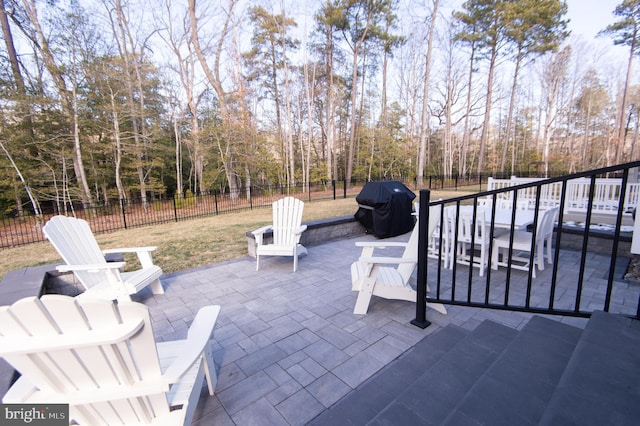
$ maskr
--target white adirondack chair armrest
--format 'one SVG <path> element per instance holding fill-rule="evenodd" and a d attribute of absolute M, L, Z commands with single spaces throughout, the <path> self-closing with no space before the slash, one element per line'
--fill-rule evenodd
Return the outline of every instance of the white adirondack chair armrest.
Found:
<path fill-rule="evenodd" d="M 255 238 L 257 245 L 261 245 L 263 244 L 263 240 L 264 234 L 272 230 L 272 225 L 267 225 L 269 226 L 264 226 L 253 231 L 252 232 Z"/>
<path fill-rule="evenodd" d="M 363 263 L 370 264 L 393 264 L 395 265 L 407 263 L 416 263 L 418 259 L 406 258 L 384 257 L 360 257 L 358 260 Z"/>
<path fill-rule="evenodd" d="M 72 265 L 60 265 L 55 268 L 60 272 L 66 272 L 81 271 L 96 272 L 106 270 L 117 270 L 124 267 L 126 264 L 126 262 L 110 262 L 102 264 L 94 264 Z"/>
<path fill-rule="evenodd" d="M 370 252 L 360 257 L 358 260 L 360 263 L 365 265 L 364 274 L 365 276 L 369 277 L 376 266 L 385 265 L 398 265 L 406 263 L 413 263 L 417 260 L 407 258 L 385 257 L 374 257 L 370 256 Z M 362 252 L 370 251 L 366 248 Z"/>
<path fill-rule="evenodd" d="M 149 252 L 157 250 L 157 246 L 147 246 L 143 247 L 137 247 L 117 248 L 113 248 L 101 250 L 103 254 L 116 253 L 132 253 L 145 252 Z"/>
<path fill-rule="evenodd" d="M 189 369 L 195 362 L 199 361 L 200 357 L 210 340 L 220 309 L 220 305 L 212 305 L 201 308 L 197 313 L 188 331 L 188 337 L 184 341 L 183 349 L 178 356 L 166 370 L 163 376 L 163 380 L 168 384 L 176 383 Z"/>
<path fill-rule="evenodd" d="M 91 272 L 98 272 L 106 270 L 118 270 L 126 265 L 126 262 L 109 262 L 105 264 L 94 264 L 72 265 L 60 265 L 55 268 L 60 272 L 86 271 Z"/>
<path fill-rule="evenodd" d="M 294 234 L 299 235 L 303 233 L 307 228 L 307 225 L 301 225 L 301 226 L 297 228 L 294 230 Z"/>
<path fill-rule="evenodd" d="M 25 376 L 21 376 L 7 392 L 3 398 L 3 402 L 22 403 L 59 403 L 63 404 L 73 400 L 75 404 L 87 404 L 106 401 L 116 399 L 122 399 L 136 397 L 144 397 L 156 393 L 163 393 L 169 391 L 169 385 L 157 380 L 151 381 L 133 386 L 114 385 L 110 386 L 104 386 L 97 390 L 91 392 L 81 391 L 77 391 L 59 392 L 39 389 L 35 388 Z"/>
<path fill-rule="evenodd" d="M 123 324 L 119 324 L 112 326 L 107 329 L 77 331 L 69 335 L 62 334 L 58 335 L 33 337 L 29 336 L 0 336 L 0 352 L 3 356 L 46 351 L 50 351 L 74 349 L 99 345 L 106 345 L 119 343 L 132 336 L 140 330 L 144 324 L 143 318 L 136 322 L 131 321 Z"/>
<path fill-rule="evenodd" d="M 140 397 L 144 397 L 151 394 L 168 392 L 170 385 L 159 380 L 154 380 L 143 383 L 139 383 L 134 386 L 125 386 L 116 384 L 109 386 L 104 386 L 91 392 L 74 390 L 74 391 L 61 392 L 39 389 L 35 388 L 26 377 L 21 376 L 12 387 L 8 390 L 3 399 L 4 402 L 23 403 L 67 403 L 71 400 L 76 404 L 88 404 L 107 401 L 115 399 L 122 399 Z"/>
<path fill-rule="evenodd" d="M 136 253 L 139 261 L 142 267 L 144 268 L 153 266 L 153 262 L 151 252 L 157 249 L 157 246 L 147 246 L 145 247 L 116 248 L 107 249 L 102 251 L 103 254 L 116 253 Z"/>
<path fill-rule="evenodd" d="M 358 247 L 371 247 L 376 248 L 397 247 L 406 247 L 408 243 L 402 242 L 393 242 L 389 241 L 391 242 L 357 242 L 354 244 Z"/>
<path fill-rule="evenodd" d="M 253 235 L 258 236 L 256 235 L 261 235 L 271 230 L 272 228 L 271 224 L 266 226 L 264 226 L 253 231 L 252 230 Z"/>
<path fill-rule="evenodd" d="M 390 247 L 406 247 L 408 243 L 400 242 L 357 242 L 354 244 L 358 247 L 362 247 L 362 251 L 360 257 L 362 258 L 373 257 L 374 250 L 377 248 L 380 249 L 384 249 Z"/>

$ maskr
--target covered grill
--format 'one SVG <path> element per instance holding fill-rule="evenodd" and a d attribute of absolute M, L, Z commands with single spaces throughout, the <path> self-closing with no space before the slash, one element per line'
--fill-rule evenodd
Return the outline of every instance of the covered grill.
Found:
<path fill-rule="evenodd" d="M 412 213 L 412 202 L 416 197 L 414 193 L 402 183 L 397 181 L 375 181 L 366 183 L 356 198 L 359 208 L 354 217 L 363 225 L 368 233 L 372 233 L 378 238 L 385 238 L 400 235 L 411 231 L 415 222 Z"/>

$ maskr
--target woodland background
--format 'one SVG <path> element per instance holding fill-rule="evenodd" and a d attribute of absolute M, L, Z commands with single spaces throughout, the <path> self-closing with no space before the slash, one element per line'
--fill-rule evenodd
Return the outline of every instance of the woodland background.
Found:
<path fill-rule="evenodd" d="M 532 171 L 544 175 L 586 170 L 638 159 L 640 88 L 633 83 L 633 60 L 639 49 L 640 0 L 623 0 L 616 9 L 617 22 L 601 29 L 603 37 L 627 50 L 623 59 L 569 34 L 564 0 L 469 0 L 463 3 L 444 0 L 319 0 L 302 2 L 237 0 L 47 0 L 1 0 L 2 43 L 0 51 L 0 214 L 39 214 L 43 205 L 83 204 L 138 201 L 145 205 L 156 199 L 220 191 L 234 197 L 250 197 L 252 188 L 266 186 L 300 186 L 304 189 L 312 182 L 390 179 L 414 180 L 419 186 L 428 175 L 527 174 Z"/>

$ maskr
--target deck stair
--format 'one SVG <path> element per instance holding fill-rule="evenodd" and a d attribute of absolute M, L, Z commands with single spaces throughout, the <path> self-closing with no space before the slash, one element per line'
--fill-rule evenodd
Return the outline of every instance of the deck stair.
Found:
<path fill-rule="evenodd" d="M 552 319 L 535 316 L 519 331 L 489 320 L 480 323 L 476 329 L 469 331 L 453 325 L 446 326 L 430 335 L 312 421 L 313 425 L 346 424 L 499 425 L 542 425 L 573 424 L 577 425 L 636 424 L 640 414 L 640 321 L 596 311 L 589 320 L 584 330 Z"/>

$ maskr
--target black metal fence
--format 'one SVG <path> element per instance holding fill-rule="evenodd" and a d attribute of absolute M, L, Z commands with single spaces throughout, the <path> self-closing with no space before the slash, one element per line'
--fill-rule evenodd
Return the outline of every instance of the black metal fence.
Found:
<path fill-rule="evenodd" d="M 365 181 L 351 181 L 349 185 L 344 181 L 331 181 L 292 186 L 257 186 L 250 189 L 243 188 L 234 193 L 217 191 L 205 194 L 187 194 L 181 197 L 157 197 L 144 203 L 137 200 L 116 200 L 84 206 L 78 202 L 67 204 L 48 203 L 41 206 L 42 213 L 38 216 L 25 210 L 26 213 L 0 216 L 0 249 L 12 248 L 45 240 L 41 228 L 50 217 L 59 214 L 72 215 L 87 220 L 95 233 L 113 232 L 118 230 L 190 219 L 267 207 L 274 201 L 285 195 L 295 196 L 305 201 L 313 201 L 352 197 L 359 193 Z M 497 175 L 465 175 L 441 176 L 427 176 L 421 186 L 415 180 L 411 181 L 395 178 L 414 190 L 425 188 L 436 190 L 478 186 L 474 190 L 481 191 L 489 176 Z"/>
<path fill-rule="evenodd" d="M 418 273 L 417 271 L 417 300 L 434 303 L 555 315 L 587 317 L 595 310 L 609 311 L 615 303 L 617 312 L 640 319 L 640 290 L 622 281 L 616 274 L 619 269 L 619 246 L 623 216 L 636 215 L 624 208 L 628 185 L 638 181 L 639 161 L 632 163 L 523 184 L 444 200 L 432 201 L 428 190 L 420 190 Z M 610 211 L 613 227 L 609 244 L 601 247 L 608 256 L 608 261 L 600 265 L 594 265 L 602 274 L 594 284 L 587 275 L 592 220 L 595 209 L 594 200 L 596 196 L 597 178 L 614 177 L 621 179 L 621 185 L 617 193 L 617 206 Z M 552 185 L 560 185 L 561 189 L 555 199 L 558 216 L 552 235 L 554 244 L 552 270 L 544 279 L 534 277 L 537 226 L 542 217 L 542 212 L 550 207 L 541 202 L 541 194 Z M 466 267 L 458 267 L 455 250 L 462 241 L 458 239 L 460 212 L 464 205 L 473 215 L 471 229 L 476 229 L 479 213 L 486 219 L 486 227 L 481 231 L 489 236 L 486 271 L 482 277 L 473 276 L 473 264 L 482 259 L 474 253 L 476 233 L 472 233 Z M 514 227 L 519 194 L 534 193 L 532 208 L 535 217 L 527 232 L 531 233 L 525 277 L 519 272 L 512 271 L 512 259 L 515 255 L 514 240 Z M 503 263 L 507 263 L 506 272 L 493 270 L 491 263 L 496 243 L 495 224 L 497 200 L 507 198 L 511 204 L 511 227 L 507 233 L 510 239 L 507 252 L 503 252 Z M 589 183 L 585 201 L 586 211 L 581 212 L 584 223 L 580 230 L 569 229 L 564 218 L 569 196 L 568 191 L 577 179 L 587 179 Z M 560 269 L 560 247 L 563 239 L 576 232 L 582 239 L 576 268 L 568 275 Z M 439 212 L 439 230 L 432 236 L 426 237 L 430 207 Z M 426 303 L 416 303 L 416 317 L 411 323 L 425 328 L 430 323 L 425 319 Z M 448 214 L 455 218 L 448 235 L 443 225 Z M 611 301 L 614 294 L 622 298 L 623 303 Z M 559 295 L 563 295 L 563 304 L 558 301 Z M 444 264 L 450 265 L 445 273 Z"/>
<path fill-rule="evenodd" d="M 95 233 L 104 233 L 131 228 L 186 220 L 234 212 L 245 211 L 269 206 L 276 200 L 285 195 L 291 195 L 306 201 L 315 201 L 342 198 L 357 194 L 363 185 L 354 184 L 347 186 L 345 181 L 335 181 L 304 186 L 274 187 L 257 187 L 235 193 L 215 191 L 209 194 L 186 194 L 180 197 L 158 198 L 146 202 L 121 200 L 87 206 L 77 203 L 61 206 L 54 204 L 44 206 L 42 214 L 38 216 L 31 214 L 10 217 L 6 216 L 0 217 L 0 248 L 5 249 L 45 241 L 41 228 L 52 216 L 59 214 L 72 215 L 87 220 Z"/>

